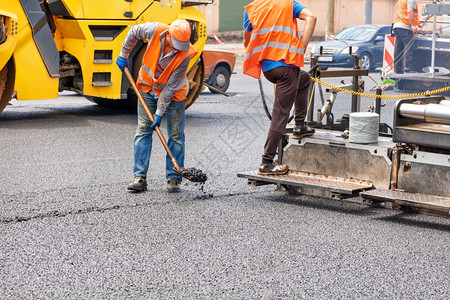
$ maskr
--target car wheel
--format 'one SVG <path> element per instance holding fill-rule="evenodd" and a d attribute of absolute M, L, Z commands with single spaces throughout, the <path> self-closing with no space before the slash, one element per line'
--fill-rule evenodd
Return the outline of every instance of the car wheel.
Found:
<path fill-rule="evenodd" d="M 208 81 L 210 85 L 219 90 L 223 92 L 224 92 L 228 89 L 230 82 L 230 73 L 227 68 L 223 67 L 224 66 L 220 66 L 216 68 L 211 76 Z M 211 89 L 209 90 L 213 93 L 218 93 Z"/>
<path fill-rule="evenodd" d="M 362 69 L 366 69 L 370 71 L 370 70 L 374 69 L 373 66 L 373 62 L 371 56 L 367 53 L 362 53 L 360 57 L 360 59 L 362 62 Z"/>

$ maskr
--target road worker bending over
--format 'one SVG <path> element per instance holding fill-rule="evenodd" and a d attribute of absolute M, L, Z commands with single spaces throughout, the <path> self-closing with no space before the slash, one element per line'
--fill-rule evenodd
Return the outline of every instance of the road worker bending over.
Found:
<path fill-rule="evenodd" d="M 180 167 L 184 167 L 185 147 L 185 105 L 187 86 L 186 73 L 191 59 L 197 52 L 189 42 L 191 31 L 189 23 L 184 20 L 176 20 L 169 25 L 157 22 L 150 22 L 132 27 L 122 45 L 122 50 L 116 62 L 122 72 L 128 64 L 128 58 L 129 54 L 138 41 L 148 39 L 149 43 L 143 58 L 143 64 L 139 71 L 137 85 L 156 122 L 152 124 L 140 102 L 138 100 L 138 125 L 134 140 L 134 181 L 128 185 L 128 189 L 133 192 L 139 192 L 147 190 L 147 183 L 146 179 L 152 147 L 152 137 L 155 126 L 160 126 L 162 118 L 166 114 L 168 135 L 168 145 Z M 173 164 L 167 155 L 166 160 L 166 175 L 168 192 L 179 192 L 182 178 L 173 169 Z"/>
<path fill-rule="evenodd" d="M 255 0 L 245 7 L 244 16 L 244 46 L 246 47 L 243 73 L 259 79 L 261 71 L 268 80 L 276 85 L 276 92 L 271 121 L 263 152 L 262 163 L 258 171 L 259 174 L 284 174 L 288 172 L 287 164 L 279 165 L 274 162 L 277 148 L 286 128 L 291 108 L 295 104 L 295 126 L 293 132 L 293 138 L 301 139 L 302 137 L 312 135 L 315 131 L 304 123 L 307 111 L 307 100 L 310 78 L 308 73 L 300 69 L 304 64 L 304 52 L 313 34 L 317 18 L 306 8 L 296 1 L 290 0 Z M 298 36 L 297 18 L 305 22 L 303 39 Z"/>

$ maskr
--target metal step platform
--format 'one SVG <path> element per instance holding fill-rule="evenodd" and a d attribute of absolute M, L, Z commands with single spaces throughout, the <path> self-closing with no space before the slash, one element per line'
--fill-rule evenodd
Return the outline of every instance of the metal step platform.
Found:
<path fill-rule="evenodd" d="M 368 181 L 320 175 L 292 170 L 290 170 L 286 175 L 260 175 L 255 171 L 241 172 L 237 174 L 238 177 L 247 178 L 249 184 L 257 186 L 257 185 L 272 184 L 278 184 L 304 188 L 318 189 L 325 190 L 346 195 L 354 195 L 362 191 L 373 188 L 373 184 Z"/>
<path fill-rule="evenodd" d="M 391 202 L 396 204 L 400 206 L 405 206 L 417 209 L 428 212 L 432 212 L 450 216 L 450 198 L 444 197 L 425 194 L 415 193 L 414 194 L 400 191 L 390 190 L 382 190 L 374 189 L 376 190 L 365 191 L 360 194 L 361 197 L 365 199 L 384 202 Z"/>

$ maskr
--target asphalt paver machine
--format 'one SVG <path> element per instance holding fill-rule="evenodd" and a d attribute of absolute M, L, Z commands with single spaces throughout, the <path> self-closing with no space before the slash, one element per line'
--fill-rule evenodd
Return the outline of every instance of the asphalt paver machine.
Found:
<path fill-rule="evenodd" d="M 450 101 L 442 97 L 436 96 L 401 100 L 396 103 L 392 137 L 379 136 L 376 143 L 363 144 L 350 142 L 345 132 L 325 129 L 317 129 L 314 135 L 301 140 L 293 139 L 291 133 L 285 133 L 282 147 L 279 151 L 279 162 L 288 164 L 291 169 L 287 175 L 258 175 L 256 171 L 240 172 L 237 176 L 247 178 L 250 185 L 275 184 L 287 190 L 309 195 L 362 202 L 368 204 L 381 204 L 387 207 L 413 210 L 425 213 L 439 214 L 449 216 L 450 212 Z"/>
<path fill-rule="evenodd" d="M 279 163 L 289 164 L 290 171 L 284 175 L 259 175 L 256 170 L 237 173 L 239 177 L 247 178 L 249 184 L 255 186 L 273 184 L 290 192 L 341 200 L 355 201 L 370 205 L 374 204 L 396 209 L 402 209 L 446 216 L 450 216 L 450 101 L 441 96 L 425 96 L 414 98 L 407 98 L 400 100 L 395 104 L 392 131 L 391 133 L 382 132 L 383 124 L 379 124 L 379 129 L 375 136 L 375 141 L 369 143 L 351 142 L 347 129 L 349 124 L 338 120 L 335 124 L 323 124 L 314 120 L 308 114 L 308 123 L 316 128 L 315 134 L 300 140 L 292 138 L 292 128 L 288 127 L 280 145 L 278 153 Z M 337 71 L 321 71 L 321 77 L 334 76 L 360 76 L 364 70 L 353 70 Z M 357 96 L 352 98 L 352 112 L 359 112 L 359 104 Z M 326 102 L 318 111 L 317 117 L 325 111 Z"/>

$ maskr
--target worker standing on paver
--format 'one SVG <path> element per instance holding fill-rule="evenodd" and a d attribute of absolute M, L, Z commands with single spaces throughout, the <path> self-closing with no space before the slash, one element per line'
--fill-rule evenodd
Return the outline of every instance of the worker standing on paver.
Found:
<path fill-rule="evenodd" d="M 170 26 L 159 22 L 149 22 L 131 27 L 123 43 L 121 52 L 116 62 L 122 72 L 128 64 L 128 58 L 129 54 L 138 41 L 148 39 L 149 43 L 143 58 L 143 63 L 138 76 L 137 85 L 144 99 L 155 119 L 153 125 L 139 101 L 138 102 L 138 125 L 134 140 L 134 181 L 128 185 L 128 189 L 133 192 L 139 192 L 147 190 L 147 183 L 146 179 L 152 147 L 152 137 L 155 126 L 160 126 L 164 113 L 167 119 L 168 145 L 180 167 L 184 166 L 185 148 L 185 103 L 187 87 L 186 73 L 191 59 L 197 52 L 189 42 L 191 31 L 188 21 L 183 20 L 175 20 Z M 167 155 L 166 160 L 166 172 L 168 192 L 179 192 L 182 177 L 174 171 L 172 161 Z"/>
<path fill-rule="evenodd" d="M 292 137 L 299 139 L 314 134 L 314 130 L 305 123 L 305 119 L 307 111 L 307 100 L 310 78 L 308 73 L 300 69 L 304 64 L 304 52 L 313 34 L 317 18 L 311 11 L 296 1 L 290 0 L 256 0 L 245 6 L 244 17 L 244 46 L 246 47 L 243 73 L 259 79 L 262 70 L 264 75 L 268 80 L 276 85 L 276 92 L 271 121 L 264 148 L 261 165 L 258 170 L 258 174 L 286 174 L 289 168 L 286 164 L 278 165 L 274 160 L 277 148 L 286 128 L 291 108 L 295 103 L 295 125 Z M 298 36 L 297 18 L 305 22 L 303 39 Z"/>
<path fill-rule="evenodd" d="M 420 27 L 416 0 L 398 0 L 396 7 L 397 14 L 393 26 L 393 32 L 395 37 L 394 54 L 394 72 L 398 74 L 414 72 L 413 67 L 413 57 L 415 46 L 415 34 L 419 33 Z"/>

